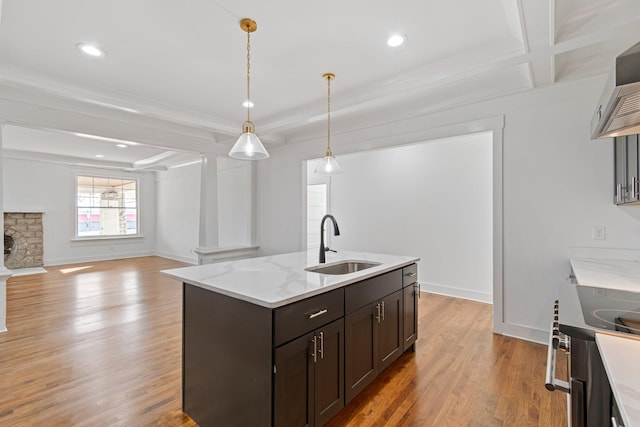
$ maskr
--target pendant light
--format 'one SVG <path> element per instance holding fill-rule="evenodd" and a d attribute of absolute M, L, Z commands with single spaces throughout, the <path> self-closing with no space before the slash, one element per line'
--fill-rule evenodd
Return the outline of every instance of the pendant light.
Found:
<path fill-rule="evenodd" d="M 269 157 L 268 153 L 258 137 L 255 133 L 255 129 L 250 117 L 250 108 L 251 104 L 250 95 L 250 34 L 258 29 L 256 22 L 247 18 L 243 18 L 240 23 L 241 29 L 247 33 L 247 119 L 243 124 L 242 133 L 230 151 L 229 156 L 236 159 L 247 160 L 261 160 Z"/>
<path fill-rule="evenodd" d="M 331 92 L 330 88 L 331 80 L 335 79 L 335 75 L 332 73 L 324 73 L 323 78 L 327 80 L 328 90 L 327 102 L 328 108 L 328 128 L 327 149 L 325 157 L 322 160 L 319 166 L 315 169 L 315 173 L 328 176 L 336 174 L 343 173 L 342 169 L 335 158 L 332 153 L 330 144 L 331 134 L 331 121 L 330 117 L 331 103 L 330 105 L 331 97 Z"/>

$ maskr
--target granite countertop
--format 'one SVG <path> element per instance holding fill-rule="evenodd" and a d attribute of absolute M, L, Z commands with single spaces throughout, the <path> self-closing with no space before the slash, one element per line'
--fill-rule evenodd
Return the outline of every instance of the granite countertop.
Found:
<path fill-rule="evenodd" d="M 603 360 L 604 365 L 625 427 L 640 427 L 640 367 L 638 363 L 640 352 L 640 340 L 628 339 L 597 332 L 596 337 L 597 345 Z"/>
<path fill-rule="evenodd" d="M 357 272 L 340 275 L 328 275 L 305 271 L 306 268 L 318 265 L 318 250 L 312 250 L 276 255 L 180 268 L 161 271 L 164 275 L 196 286 L 269 308 L 275 308 L 390 271 L 406 266 L 419 261 L 417 257 L 359 252 L 340 251 L 336 253 L 329 252 L 326 256 L 326 265 L 344 261 L 362 261 L 377 262 L 382 264 Z"/>

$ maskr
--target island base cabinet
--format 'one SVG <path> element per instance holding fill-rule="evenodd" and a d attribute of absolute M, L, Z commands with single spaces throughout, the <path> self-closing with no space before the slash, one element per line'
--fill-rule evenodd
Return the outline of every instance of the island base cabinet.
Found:
<path fill-rule="evenodd" d="M 356 395 L 372 382 L 376 375 L 376 358 L 378 343 L 378 339 L 374 309 L 374 305 L 368 305 L 346 316 L 345 320 L 346 378 L 346 392 L 345 390 L 346 403 L 350 402 Z"/>
<path fill-rule="evenodd" d="M 403 289 L 404 297 L 404 305 L 403 338 L 404 342 L 403 347 L 404 351 L 409 350 L 414 351 L 418 333 L 418 311 L 417 307 L 419 294 L 418 284 L 408 286 Z"/>
<path fill-rule="evenodd" d="M 402 352 L 403 292 L 399 290 L 346 316 L 345 321 L 346 361 L 346 402 L 349 402 L 372 381 L 383 370 L 399 357 Z"/>
<path fill-rule="evenodd" d="M 344 320 L 340 319 L 275 349 L 275 363 L 274 382 L 275 386 L 274 405 L 274 426 L 279 427 L 320 427 L 343 408 L 344 404 Z"/>
<path fill-rule="evenodd" d="M 183 312 L 182 409 L 202 427 L 218 426 L 233 427 L 322 427 L 408 348 L 414 345 L 417 336 L 416 265 L 414 264 L 275 308 L 269 308 L 186 283 L 183 288 Z"/>
<path fill-rule="evenodd" d="M 402 275 L 404 299 L 403 310 L 403 351 L 415 351 L 415 343 L 418 337 L 418 299 L 420 295 L 420 286 L 417 280 L 417 264 L 412 264 L 402 269 Z"/>
<path fill-rule="evenodd" d="M 223 426 L 227 427 L 270 426 L 272 417 L 272 368 L 272 315 L 269 309 L 184 283 L 183 292 L 183 411 L 188 414 L 202 427 Z"/>
<path fill-rule="evenodd" d="M 387 368 L 392 362 L 399 358 L 403 351 L 402 325 L 403 319 L 403 312 L 402 308 L 403 300 L 403 291 L 397 291 L 381 300 L 381 315 L 378 324 L 378 331 L 380 342 L 378 354 L 378 373 Z"/>

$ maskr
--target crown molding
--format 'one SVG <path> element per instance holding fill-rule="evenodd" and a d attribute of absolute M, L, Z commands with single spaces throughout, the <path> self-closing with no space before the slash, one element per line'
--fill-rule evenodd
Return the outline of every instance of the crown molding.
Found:
<path fill-rule="evenodd" d="M 63 103 L 67 108 L 75 103 L 75 109 L 83 112 L 86 108 L 99 107 L 105 112 L 125 113 L 137 117 L 142 117 L 191 128 L 198 129 L 212 133 L 231 135 L 238 133 L 238 123 L 219 117 L 214 117 L 190 110 L 177 108 L 139 97 L 134 97 L 130 95 L 106 90 L 99 92 L 82 87 L 69 85 L 28 71 L 5 67 L 0 67 L 0 85 L 13 88 L 32 99 L 34 94 L 39 94 L 42 100 L 49 106 Z"/>

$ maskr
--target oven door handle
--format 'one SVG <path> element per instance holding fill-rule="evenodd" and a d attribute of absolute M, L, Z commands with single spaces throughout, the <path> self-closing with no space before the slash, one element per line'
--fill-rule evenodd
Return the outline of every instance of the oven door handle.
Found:
<path fill-rule="evenodd" d="M 552 391 L 558 390 L 566 393 L 570 393 L 570 384 L 566 381 L 555 378 L 556 366 L 556 360 L 557 348 L 554 348 L 553 339 L 558 337 L 553 334 L 554 323 L 552 321 L 549 337 L 546 371 L 545 386 L 547 390 Z"/>

